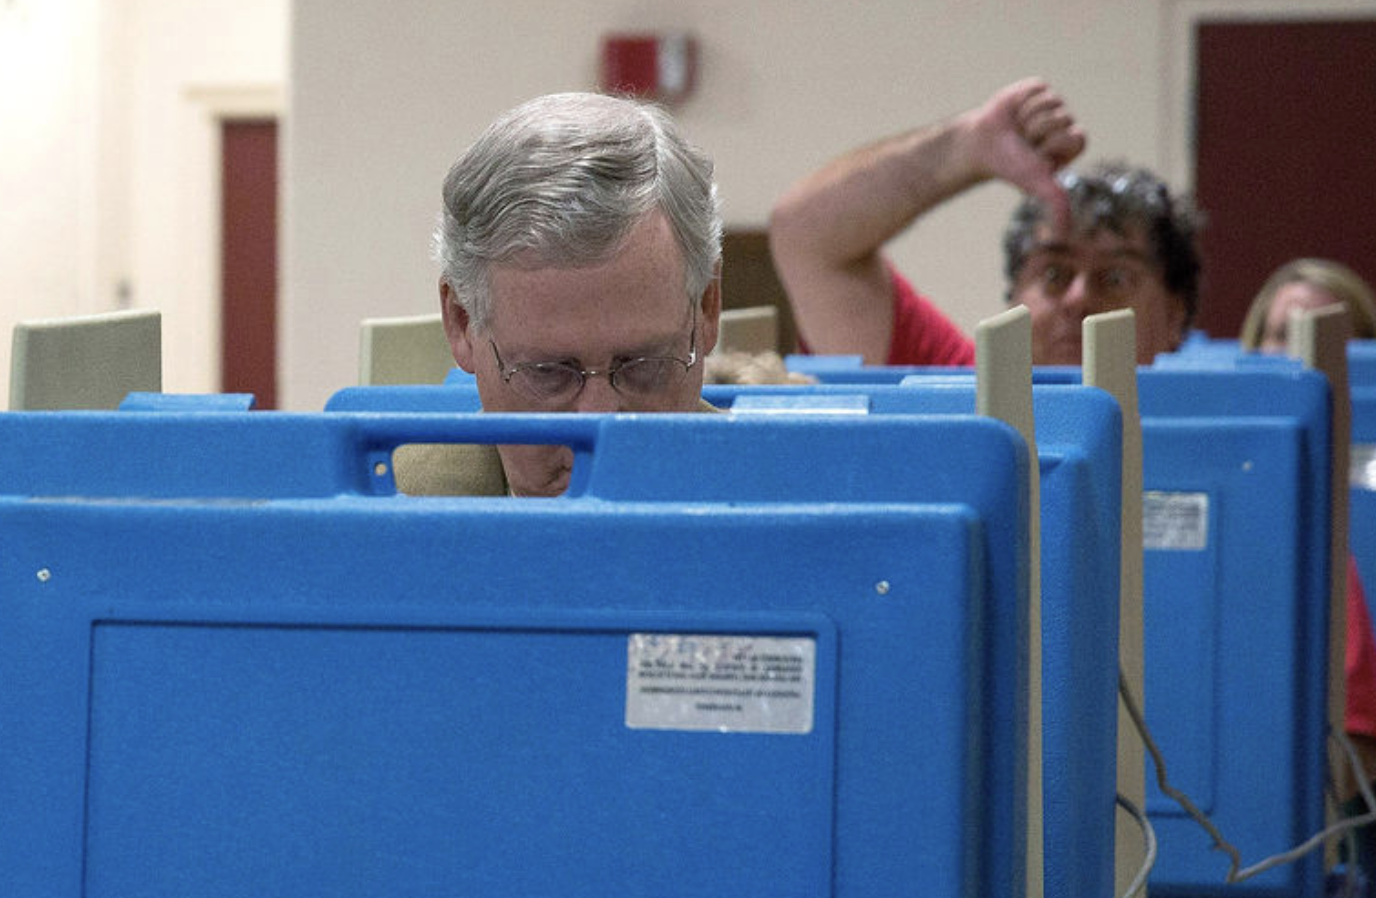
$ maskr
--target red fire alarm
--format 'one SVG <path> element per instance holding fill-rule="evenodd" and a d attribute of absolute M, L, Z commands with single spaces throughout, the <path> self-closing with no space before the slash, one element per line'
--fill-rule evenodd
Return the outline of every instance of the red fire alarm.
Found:
<path fill-rule="evenodd" d="M 621 34 L 605 36 L 602 41 L 601 68 L 601 88 L 604 92 L 629 95 L 665 102 L 675 102 L 688 96 L 694 85 L 696 73 L 696 39 L 687 33 L 664 34 Z"/>

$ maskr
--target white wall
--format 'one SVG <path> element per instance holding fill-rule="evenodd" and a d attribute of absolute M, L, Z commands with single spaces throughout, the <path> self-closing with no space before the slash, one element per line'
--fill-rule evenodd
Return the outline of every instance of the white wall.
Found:
<path fill-rule="evenodd" d="M 75 313 L 82 310 L 90 280 L 92 218 L 98 209 L 79 200 L 92 186 L 96 167 L 92 111 L 97 108 L 99 39 L 95 0 L 19 0 L 0 9 L 0 199 L 0 322 L 4 337 L 0 389 L 8 396 L 9 336 L 14 320 Z"/>

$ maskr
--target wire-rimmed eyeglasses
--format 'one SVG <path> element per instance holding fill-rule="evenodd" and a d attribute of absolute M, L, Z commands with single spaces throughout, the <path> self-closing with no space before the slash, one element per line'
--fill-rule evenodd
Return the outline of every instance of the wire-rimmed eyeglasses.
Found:
<path fill-rule="evenodd" d="M 670 356 L 644 356 L 615 361 L 606 369 L 584 369 L 569 361 L 523 362 L 507 367 L 494 340 L 488 339 L 502 380 L 535 403 L 546 405 L 562 405 L 573 401 L 581 392 L 589 377 L 606 375 L 612 388 L 623 395 L 637 399 L 660 396 L 680 386 L 698 360 L 696 345 L 696 310 L 694 306 L 690 327 L 690 345 L 687 359 Z"/>

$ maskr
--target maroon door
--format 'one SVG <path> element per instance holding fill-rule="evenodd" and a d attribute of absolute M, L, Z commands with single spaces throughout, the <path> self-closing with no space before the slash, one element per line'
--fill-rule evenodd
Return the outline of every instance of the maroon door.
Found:
<path fill-rule="evenodd" d="M 222 124 L 221 391 L 255 394 L 259 409 L 276 408 L 277 207 L 277 128 L 275 120 L 226 121 Z"/>
<path fill-rule="evenodd" d="M 1215 337 L 1236 336 L 1248 305 L 1269 272 L 1291 258 L 1317 255 L 1346 263 L 1376 283 L 1376 18 L 1320 21 L 1202 22 L 1197 25 L 1196 190 L 1198 203 L 1208 217 L 1201 241 L 1205 259 L 1205 292 L 1198 325 Z"/>

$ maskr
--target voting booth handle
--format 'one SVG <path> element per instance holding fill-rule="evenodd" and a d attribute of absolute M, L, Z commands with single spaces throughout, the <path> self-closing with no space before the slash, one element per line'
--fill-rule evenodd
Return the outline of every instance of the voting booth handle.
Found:
<path fill-rule="evenodd" d="M 371 490 L 374 494 L 389 495 L 395 492 L 392 468 L 392 455 L 400 446 L 411 444 L 505 444 L 560 445 L 569 447 L 575 455 L 574 478 L 567 489 L 570 495 L 582 492 L 588 458 L 593 453 L 602 428 L 601 417 L 564 413 L 530 413 L 515 415 L 486 413 L 478 415 L 427 414 L 387 415 L 360 414 L 353 418 L 356 452 L 367 470 Z"/>

